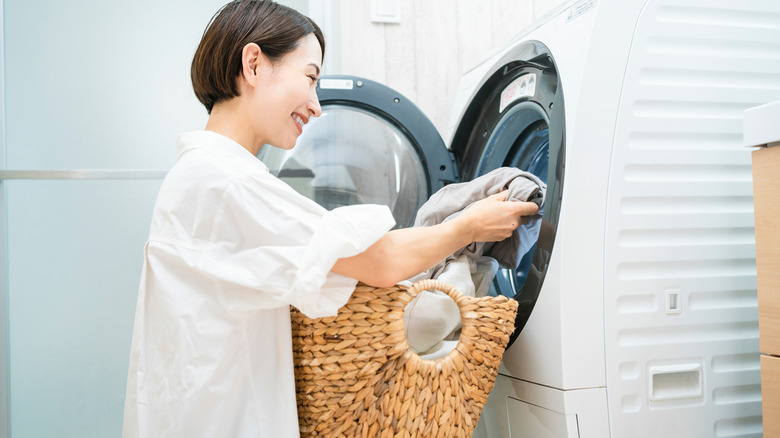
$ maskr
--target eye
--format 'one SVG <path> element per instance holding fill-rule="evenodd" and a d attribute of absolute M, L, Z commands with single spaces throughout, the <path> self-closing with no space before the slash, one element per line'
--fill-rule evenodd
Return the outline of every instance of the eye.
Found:
<path fill-rule="evenodd" d="M 315 75 L 308 75 L 312 83 L 312 84 L 316 84 L 317 80 L 317 76 Z"/>

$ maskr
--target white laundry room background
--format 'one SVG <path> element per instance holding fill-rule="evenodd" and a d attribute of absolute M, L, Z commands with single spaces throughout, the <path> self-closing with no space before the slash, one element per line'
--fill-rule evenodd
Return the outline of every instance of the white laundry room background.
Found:
<path fill-rule="evenodd" d="M 176 159 L 174 143 L 176 133 L 204 128 L 207 114 L 194 97 L 189 80 L 190 60 L 207 22 L 226 0 L 184 0 L 113 2 L 98 0 L 42 1 L 0 0 L 0 303 L 0 438 L 103 437 L 120 436 L 131 334 L 143 254 L 153 203 L 163 177 Z M 312 16 L 323 27 L 329 43 L 324 73 L 359 75 L 389 85 L 418 103 L 443 135 L 459 76 L 558 4 L 560 0 L 398 0 L 289 0 L 283 2 Z M 372 12 L 390 13 L 391 18 L 373 16 Z"/>

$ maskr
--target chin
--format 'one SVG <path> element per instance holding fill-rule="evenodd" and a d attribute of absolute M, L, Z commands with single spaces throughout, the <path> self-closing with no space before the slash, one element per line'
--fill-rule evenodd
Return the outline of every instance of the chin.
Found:
<path fill-rule="evenodd" d="M 291 142 L 278 142 L 270 143 L 268 144 L 279 149 L 286 150 L 290 150 L 294 148 L 296 144 L 296 140 Z"/>

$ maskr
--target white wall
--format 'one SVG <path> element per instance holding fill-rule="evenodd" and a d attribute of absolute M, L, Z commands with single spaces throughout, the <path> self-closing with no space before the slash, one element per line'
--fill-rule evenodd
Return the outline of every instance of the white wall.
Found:
<path fill-rule="evenodd" d="M 107 2 L 100 0 L 42 1 L 4 0 L 2 22 L 3 55 L 0 77 L 4 86 L 0 154 L 5 160 L 0 180 L 1 256 L 2 304 L 0 308 L 0 333 L 0 378 L 9 385 L 0 385 L 0 437 L 24 438 L 67 437 L 120 437 L 131 334 L 143 254 L 152 208 L 162 177 L 176 159 L 174 136 L 181 131 L 203 129 L 207 113 L 194 97 L 189 80 L 189 63 L 205 26 L 224 0 Z"/>

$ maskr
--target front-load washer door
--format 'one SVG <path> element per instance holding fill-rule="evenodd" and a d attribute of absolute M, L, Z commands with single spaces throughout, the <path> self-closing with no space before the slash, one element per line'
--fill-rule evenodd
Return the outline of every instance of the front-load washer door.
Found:
<path fill-rule="evenodd" d="M 516 339 L 527 322 L 541 291 L 553 248 L 560 209 L 564 173 L 565 143 L 564 109 L 562 89 L 554 60 L 546 46 L 538 42 L 530 41 L 521 44 L 506 53 L 484 79 L 464 112 L 452 141 L 451 148 L 459 160 L 462 180 L 467 181 L 500 167 L 511 166 L 533 173 L 547 184 L 547 193 L 542 210 L 542 222 L 537 240 L 515 269 L 501 269 L 495 278 L 491 293 L 516 299 L 520 303 L 515 330 L 509 343 Z"/>
<path fill-rule="evenodd" d="M 367 203 L 389 205 L 399 228 L 413 226 L 416 213 L 429 196 L 446 184 L 457 180 L 458 174 L 453 156 L 447 149 L 437 130 L 420 109 L 399 93 L 383 85 L 366 79 L 349 76 L 323 76 L 319 81 L 317 91 L 323 115 L 309 120 L 293 149 L 285 150 L 266 145 L 262 146 L 257 156 L 268 166 L 270 171 L 298 191 L 328 209 L 346 205 Z"/>

